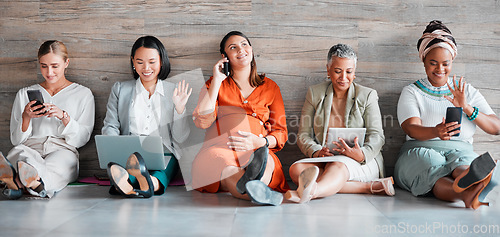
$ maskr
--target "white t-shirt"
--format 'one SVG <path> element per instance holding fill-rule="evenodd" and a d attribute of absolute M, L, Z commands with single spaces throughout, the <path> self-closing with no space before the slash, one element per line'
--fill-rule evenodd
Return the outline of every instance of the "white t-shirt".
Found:
<path fill-rule="evenodd" d="M 403 88 L 398 102 L 397 113 L 400 126 L 403 122 L 412 117 L 419 117 L 422 121 L 422 125 L 428 127 L 433 127 L 440 123 L 446 115 L 447 107 L 454 107 L 454 105 L 445 98 L 444 95 L 453 96 L 446 85 L 439 87 L 435 87 L 425 78 L 417 81 Z M 478 107 L 479 111 L 487 115 L 494 114 L 494 112 L 489 105 L 480 92 L 471 85 L 466 82 L 465 91 L 467 103 L 474 107 Z M 461 131 L 459 136 L 450 138 L 453 140 L 461 140 L 473 144 L 473 137 L 476 128 L 476 124 L 468 119 L 465 113 L 463 113 Z M 453 78 L 449 77 L 448 83 L 452 85 Z M 407 136 L 407 140 L 413 140 L 413 138 Z M 439 138 L 435 138 L 431 140 L 439 140 Z M 458 84 L 458 79 L 455 83 Z"/>

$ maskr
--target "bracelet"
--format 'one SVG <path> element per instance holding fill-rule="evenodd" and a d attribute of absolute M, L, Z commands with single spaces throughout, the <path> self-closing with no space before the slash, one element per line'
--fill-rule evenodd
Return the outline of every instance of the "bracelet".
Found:
<path fill-rule="evenodd" d="M 479 112 L 479 111 L 478 107 L 473 107 L 474 109 L 473 114 L 472 112 L 471 116 L 469 116 L 467 115 L 468 120 L 472 121 L 476 119 Z"/>
<path fill-rule="evenodd" d="M 267 138 L 268 137 L 262 137 L 264 138 L 266 142 L 265 146 L 268 147 L 269 146 L 269 142 Z"/>

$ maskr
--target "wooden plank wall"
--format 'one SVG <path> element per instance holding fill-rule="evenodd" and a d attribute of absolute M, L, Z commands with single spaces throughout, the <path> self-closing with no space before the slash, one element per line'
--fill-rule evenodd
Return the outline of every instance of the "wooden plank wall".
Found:
<path fill-rule="evenodd" d="M 278 83 L 281 88 L 285 103 L 290 135 L 289 142 L 279 154 L 286 172 L 293 161 L 303 156 L 295 145 L 300 113 L 307 87 L 326 79 L 325 67 L 327 50 L 334 44 L 343 42 L 352 45 L 358 52 L 357 82 L 378 90 L 385 128 L 386 142 L 384 154 L 388 174 L 392 174 L 397 153 L 404 140 L 404 135 L 397 122 L 396 105 L 401 89 L 406 85 L 424 76 L 424 69 L 417 56 L 416 42 L 429 21 L 435 19 L 443 20 L 452 31 L 459 45 L 459 54 L 454 63 L 454 73 L 466 76 L 467 80 L 482 92 L 496 113 L 500 113 L 500 85 L 497 72 L 500 67 L 500 2 L 496 0 L 446 0 L 440 1 L 380 0 L 372 1 L 350 0 L 327 1 L 279 0 L 129 0 L 115 1 L 93 0 L 80 1 L 74 0 L 59 1 L 43 0 L 1 0 L 0 8 L 0 151 L 7 153 L 12 147 L 9 138 L 10 111 L 15 94 L 20 88 L 43 81 L 37 65 L 36 54 L 39 46 L 44 40 L 55 39 L 64 41 L 69 49 L 71 60 L 67 75 L 69 79 L 91 88 L 96 98 L 96 120 L 94 134 L 100 134 L 108 95 L 113 82 L 131 79 L 128 62 L 129 53 L 134 40 L 143 35 L 150 34 L 159 37 L 165 44 L 170 56 L 174 75 L 201 67 L 205 80 L 210 76 L 213 64 L 219 59 L 218 45 L 222 37 L 231 30 L 239 30 L 248 35 L 253 44 L 259 70 Z M 89 176 L 103 171 L 98 169 L 94 139 L 80 150 L 80 176 Z M 500 138 L 477 132 L 474 145 L 477 152 L 490 151 L 496 158 L 500 158 Z"/>

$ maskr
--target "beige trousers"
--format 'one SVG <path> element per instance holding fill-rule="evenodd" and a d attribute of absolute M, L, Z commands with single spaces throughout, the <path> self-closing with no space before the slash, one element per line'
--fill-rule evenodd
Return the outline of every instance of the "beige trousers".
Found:
<path fill-rule="evenodd" d="M 77 149 L 72 146 L 67 144 L 64 139 L 60 138 L 46 137 L 48 138 L 43 138 L 29 139 L 24 143 L 14 147 L 8 154 L 7 158 L 17 170 L 17 161 L 24 161 L 33 166 L 38 172 L 38 174 L 44 183 L 48 198 L 51 197 L 57 192 L 63 189 L 67 184 L 76 180 L 78 176 L 79 166 Z"/>

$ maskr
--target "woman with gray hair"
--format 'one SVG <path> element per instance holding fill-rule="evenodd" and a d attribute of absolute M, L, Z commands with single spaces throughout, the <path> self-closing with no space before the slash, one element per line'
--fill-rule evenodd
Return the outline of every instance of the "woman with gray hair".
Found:
<path fill-rule="evenodd" d="M 329 50 L 327 61 L 327 73 L 329 80 L 310 87 L 307 93 L 305 102 L 302 109 L 301 120 L 298 137 L 298 146 L 305 155 L 312 158 L 296 161 L 290 168 L 290 175 L 292 179 L 298 186 L 297 191 L 288 191 L 284 196 L 289 200 L 301 203 L 307 202 L 312 199 L 330 196 L 339 193 L 365 193 L 380 194 L 392 196 L 395 194 L 392 177 L 380 179 L 384 175 L 383 162 L 381 151 L 385 139 L 383 132 L 377 92 L 372 89 L 354 83 L 357 58 L 355 52 L 350 46 L 343 44 L 336 44 Z M 350 147 L 342 137 L 328 145 L 326 140 L 329 128 L 367 128 L 363 146 L 358 145 L 358 136 L 354 140 L 354 145 Z"/>

